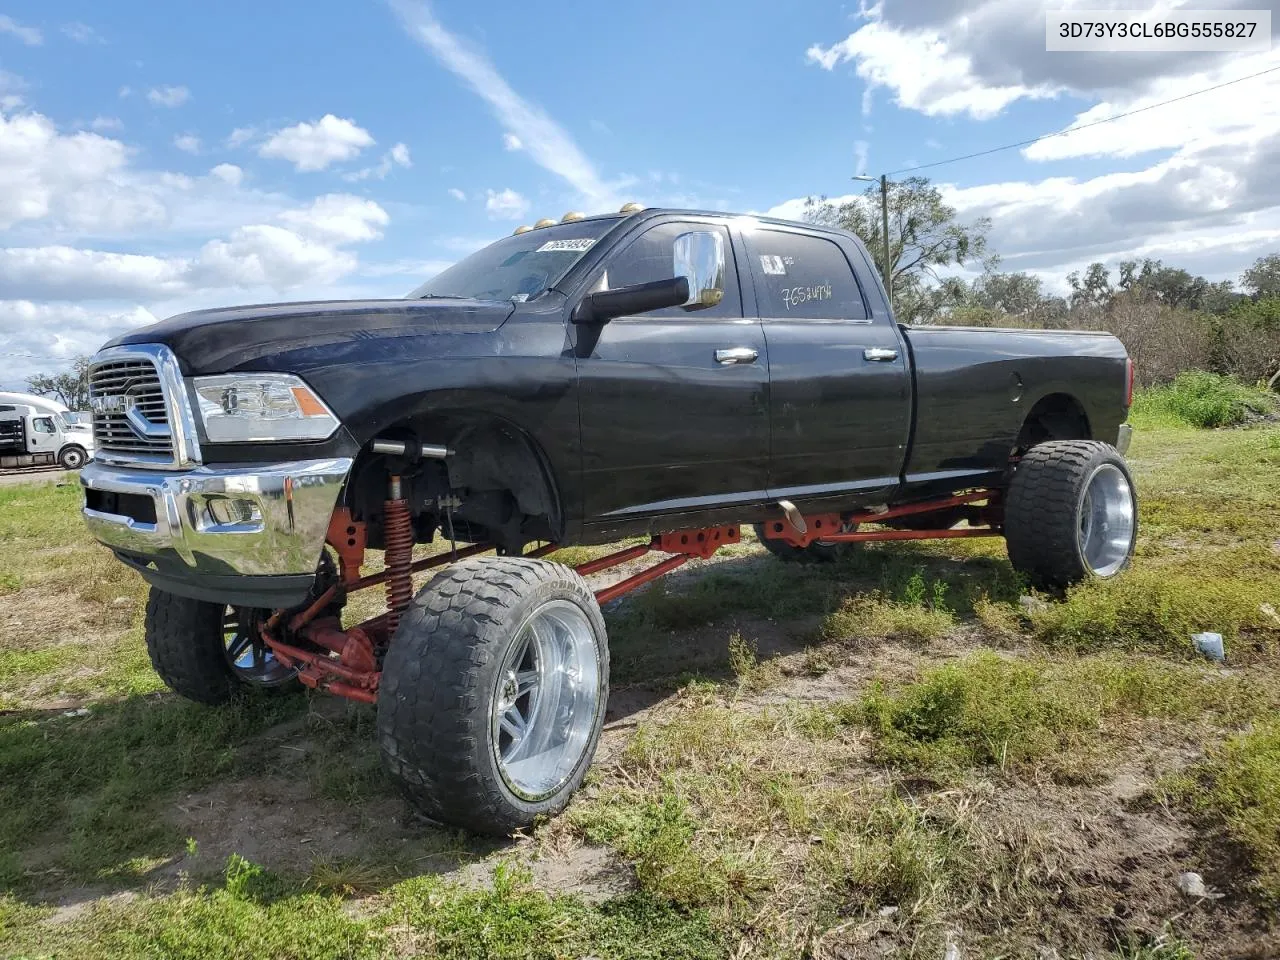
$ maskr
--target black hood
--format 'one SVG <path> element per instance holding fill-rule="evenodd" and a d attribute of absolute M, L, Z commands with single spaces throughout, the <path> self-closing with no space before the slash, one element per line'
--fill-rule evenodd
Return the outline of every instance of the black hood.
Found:
<path fill-rule="evenodd" d="M 511 302 L 437 299 L 415 300 L 385 300 L 295 302 L 210 309 L 181 314 L 129 333 L 110 341 L 106 346 L 155 342 L 172 348 L 187 374 L 227 372 L 251 364 L 261 357 L 330 344 L 346 344 L 375 338 L 491 332 L 499 327 L 515 310 Z"/>

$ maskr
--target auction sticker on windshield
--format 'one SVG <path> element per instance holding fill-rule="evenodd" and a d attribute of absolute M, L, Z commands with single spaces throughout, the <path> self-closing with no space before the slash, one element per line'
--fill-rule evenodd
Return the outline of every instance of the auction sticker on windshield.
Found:
<path fill-rule="evenodd" d="M 538 248 L 536 252 L 585 252 L 596 242 L 594 238 L 579 238 L 575 239 L 565 239 L 548 241 Z"/>

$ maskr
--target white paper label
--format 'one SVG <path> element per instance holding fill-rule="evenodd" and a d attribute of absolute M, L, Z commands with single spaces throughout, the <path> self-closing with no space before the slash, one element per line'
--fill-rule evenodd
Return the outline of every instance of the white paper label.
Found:
<path fill-rule="evenodd" d="M 595 242 L 595 238 L 579 238 L 577 239 L 567 239 L 548 241 L 538 248 L 536 252 L 586 252 Z"/>
<path fill-rule="evenodd" d="M 786 275 L 786 266 L 782 257 L 778 256 L 762 255 L 760 258 L 762 268 L 767 275 Z"/>

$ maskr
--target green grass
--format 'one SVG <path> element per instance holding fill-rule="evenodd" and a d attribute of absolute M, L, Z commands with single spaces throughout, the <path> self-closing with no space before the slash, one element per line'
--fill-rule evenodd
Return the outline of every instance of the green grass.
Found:
<path fill-rule="evenodd" d="M 165 897 L 144 896 L 124 903 L 100 906 L 69 922 L 43 923 L 46 913 L 0 896 L 0 933 L 6 937 L 6 955 L 125 960 L 276 957 L 303 960 L 334 958 L 446 957 L 461 960 L 558 960 L 592 955 L 623 960 L 701 960 L 729 955 L 701 912 L 681 912 L 643 895 L 626 896 L 597 907 L 568 896 L 553 897 L 532 888 L 527 871 L 500 865 L 490 889 L 468 889 L 433 878 L 417 878 L 392 886 L 356 916 L 344 910 L 341 899 L 298 889 L 298 884 L 233 856 L 223 886 L 184 889 Z"/>
<path fill-rule="evenodd" d="M 633 863 L 642 893 L 685 909 L 704 909 L 729 941 L 750 942 L 759 956 L 797 956 L 816 938 L 843 926 L 845 920 L 867 920 L 885 903 L 897 904 L 918 923 L 921 954 L 943 947 L 935 920 L 961 899 L 966 876 L 977 855 L 967 810 L 948 797 L 910 799 L 884 787 L 848 779 L 860 751 L 858 738 L 806 709 L 786 707 L 747 712 L 695 685 L 681 695 L 678 715 L 661 725 L 640 729 L 621 760 L 622 778 L 594 798 L 571 809 L 568 823 L 584 840 L 611 845 Z"/>
<path fill-rule="evenodd" d="M 178 790 L 190 790 L 215 781 L 252 772 L 266 762 L 265 756 L 236 749 L 253 735 L 300 713 L 300 696 L 250 699 L 238 709 L 217 711 L 171 699 L 133 698 L 92 708 L 88 716 L 63 716 L 61 712 L 19 714 L 0 718 L 0 832 L 0 884 L 16 887 L 29 883 L 24 863 L 31 869 L 36 861 L 43 880 L 114 881 L 137 879 L 158 861 L 176 856 L 184 840 L 154 812 Z"/>
<path fill-rule="evenodd" d="M 1202 816 L 1214 829 L 1222 831 L 1244 854 L 1255 870 L 1257 888 L 1271 901 L 1280 904 L 1280 722 L 1269 718 L 1247 732 L 1232 737 L 1211 751 L 1207 759 L 1184 773 L 1170 777 L 1165 792 Z"/>
<path fill-rule="evenodd" d="M 979 653 L 926 671 L 919 680 L 892 690 L 876 684 L 862 699 L 860 718 L 876 737 L 873 755 L 877 761 L 910 773 L 948 780 L 969 769 L 986 767 L 1017 774 L 1047 773 L 1066 782 L 1095 777 L 1108 749 L 1108 722 L 1131 718 L 1157 718 L 1184 721 L 1211 719 L 1219 724 L 1236 724 L 1280 707 L 1280 684 L 1271 687 L 1222 676 L 1208 668 L 1176 665 L 1154 659 L 1091 656 L 1065 662 L 1013 658 L 990 653 Z"/>
<path fill-rule="evenodd" d="M 141 642 L 142 582 L 85 538 L 75 488 L 0 488 L 0 592 L 11 626 L 0 648 L 0 734 L 0 892 L 0 956 L 292 956 L 781 957 L 854 955 L 875 938 L 905 956 L 940 957 L 949 931 L 961 930 L 965 955 L 1024 955 L 1051 941 L 1065 954 L 1185 960 L 1206 928 L 1190 915 L 1165 932 L 1088 923 L 1100 888 L 1076 880 L 1082 853 L 1018 811 L 1016 797 L 1033 790 L 1051 814 L 1071 819 L 1070 791 L 1101 792 L 1121 764 L 1168 776 L 1170 808 L 1198 828 L 1206 868 L 1234 849 L 1247 867 L 1237 911 L 1280 890 L 1276 724 L 1280 686 L 1280 429 L 1203 430 L 1141 401 L 1132 456 L 1142 514 L 1138 558 L 1125 576 L 1028 607 L 999 540 L 864 545 L 835 565 L 780 565 L 748 537 L 724 562 L 662 581 L 608 611 L 615 688 L 657 711 L 621 733 L 570 810 L 509 852 L 514 864 L 491 886 L 460 886 L 426 874 L 487 855 L 494 846 L 420 826 L 423 843 L 372 839 L 351 858 L 321 853 L 295 877 L 234 860 L 222 880 L 209 880 L 210 854 L 189 848 L 172 812 L 191 791 L 254 784 L 264 772 L 294 782 L 309 801 L 350 814 L 353 832 L 392 795 L 373 746 L 373 711 L 321 709 L 304 696 L 252 701 L 233 711 L 205 711 L 160 694 Z M 585 842 L 608 847 L 635 888 L 597 904 L 545 890 L 517 864 Z M 135 892 L 68 918 L 40 905 L 73 885 Z M 1208 629 L 1227 635 L 1227 672 L 1192 651 L 1189 634 Z M 566 549 L 556 559 L 577 563 L 616 547 Z M 144 892 L 162 875 L 170 892 Z M 172 891 L 179 867 L 195 874 Z"/>
<path fill-rule="evenodd" d="M 1201 371 L 1182 372 L 1172 383 L 1139 391 L 1135 397 L 1131 417 L 1139 427 L 1180 424 L 1206 429 L 1238 425 L 1249 418 L 1276 413 L 1276 397 L 1254 387 L 1244 385 L 1228 377 Z"/>

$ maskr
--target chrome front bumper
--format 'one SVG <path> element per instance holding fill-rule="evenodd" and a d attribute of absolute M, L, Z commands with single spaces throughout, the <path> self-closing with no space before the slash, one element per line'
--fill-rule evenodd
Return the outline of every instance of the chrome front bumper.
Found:
<path fill-rule="evenodd" d="M 154 569 L 167 580 L 228 584 L 236 578 L 314 577 L 333 510 L 353 462 L 350 457 L 256 465 L 198 466 L 182 472 L 136 469 L 89 462 L 80 475 L 87 496 L 83 514 L 93 537 L 132 562 L 145 576 Z M 215 588 L 175 591 L 221 599 Z"/>

